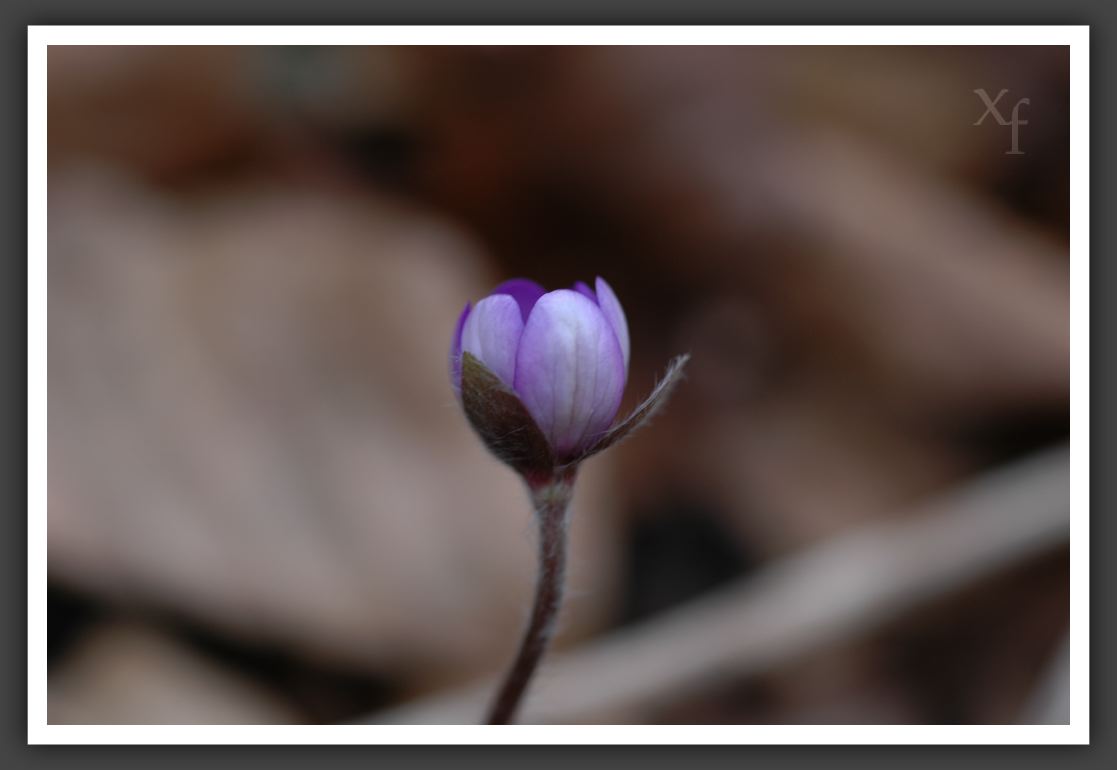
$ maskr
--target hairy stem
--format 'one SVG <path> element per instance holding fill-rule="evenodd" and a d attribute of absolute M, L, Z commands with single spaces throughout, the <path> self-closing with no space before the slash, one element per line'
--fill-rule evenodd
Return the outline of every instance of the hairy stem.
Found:
<path fill-rule="evenodd" d="M 489 712 L 487 724 L 507 724 L 512 722 L 534 673 L 551 638 L 561 604 L 566 560 L 566 534 L 567 512 L 573 489 L 574 471 L 538 483 L 531 483 L 532 498 L 539 530 L 539 570 L 533 609 L 517 655 L 500 687 Z"/>

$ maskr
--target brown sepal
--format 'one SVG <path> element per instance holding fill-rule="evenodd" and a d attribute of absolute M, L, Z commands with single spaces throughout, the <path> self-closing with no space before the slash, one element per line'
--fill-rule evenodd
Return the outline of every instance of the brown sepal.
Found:
<path fill-rule="evenodd" d="M 596 442 L 577 458 L 579 462 L 621 441 L 643 426 L 665 405 L 674 389 L 683 378 L 683 370 L 690 357 L 689 354 L 683 354 L 672 360 L 663 378 L 658 382 L 649 396 L 624 419 L 616 423 Z"/>
<path fill-rule="evenodd" d="M 491 452 L 526 478 L 550 477 L 554 472 L 556 461 L 548 441 L 516 394 L 474 356 L 463 351 L 461 366 L 461 400 L 469 422 Z"/>

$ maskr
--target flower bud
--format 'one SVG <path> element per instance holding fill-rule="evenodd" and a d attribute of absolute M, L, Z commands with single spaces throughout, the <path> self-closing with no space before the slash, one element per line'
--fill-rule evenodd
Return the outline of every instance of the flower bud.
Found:
<path fill-rule="evenodd" d="M 593 289 L 580 282 L 572 288 L 547 292 L 532 280 L 516 279 L 505 282 L 472 308 L 467 304 L 457 324 L 450 356 L 452 381 L 473 426 L 493 453 L 525 475 L 548 474 L 559 466 L 573 464 L 612 443 L 635 427 L 631 417 L 619 426 L 613 425 L 625 389 L 630 351 L 629 331 L 623 308 L 609 285 L 599 276 Z M 640 423 L 653 411 L 646 403 L 638 410 Z M 662 385 L 653 394 L 657 405 L 668 391 Z"/>

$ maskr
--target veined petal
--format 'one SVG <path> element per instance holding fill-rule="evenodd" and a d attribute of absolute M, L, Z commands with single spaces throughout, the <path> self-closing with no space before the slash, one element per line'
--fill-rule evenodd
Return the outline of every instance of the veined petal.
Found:
<path fill-rule="evenodd" d="M 630 337 L 626 317 L 620 302 L 615 293 L 606 281 L 602 277 L 597 277 L 595 282 L 598 305 L 616 336 L 623 355 L 625 370 L 627 372 L 630 356 Z"/>
<path fill-rule="evenodd" d="M 492 291 L 490 296 L 500 294 L 512 296 L 516 301 L 520 309 L 522 321 L 526 322 L 534 305 L 546 292 L 544 288 L 537 283 L 528 279 L 516 278 L 503 282 Z"/>
<path fill-rule="evenodd" d="M 505 384 L 511 386 L 515 377 L 517 351 L 524 326 L 519 307 L 514 298 L 505 294 L 491 295 L 480 301 L 466 319 L 462 332 L 461 350 L 472 354 Z"/>
<path fill-rule="evenodd" d="M 557 290 L 544 295 L 535 305 L 524 327 L 517 356 L 514 388 L 560 459 L 571 456 L 602 434 L 612 423 L 620 404 L 626 377 L 624 358 L 617 336 L 597 304 L 575 290 Z"/>
<path fill-rule="evenodd" d="M 461 377 L 461 370 L 462 336 L 465 323 L 471 312 L 471 303 L 467 302 L 457 322 L 452 340 L 450 355 L 450 369 L 452 385 L 455 391 L 460 391 Z"/>

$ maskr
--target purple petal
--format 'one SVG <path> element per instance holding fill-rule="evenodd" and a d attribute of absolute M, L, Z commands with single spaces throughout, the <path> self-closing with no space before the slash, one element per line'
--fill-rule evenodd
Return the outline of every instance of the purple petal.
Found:
<path fill-rule="evenodd" d="M 595 282 L 597 299 L 602 312 L 616 336 L 622 352 L 626 373 L 630 357 L 630 337 L 626 317 L 619 300 L 609 284 L 602 277 L 597 277 Z"/>
<path fill-rule="evenodd" d="M 462 335 L 464 326 L 471 311 L 471 303 L 467 302 L 457 322 L 452 340 L 452 344 L 450 354 L 450 369 L 452 385 L 455 391 L 460 391 L 461 375 L 461 363 Z"/>
<path fill-rule="evenodd" d="M 510 387 L 514 381 L 517 351 L 524 326 L 519 307 L 513 297 L 503 294 L 497 294 L 480 301 L 466 320 L 462 333 L 462 350 L 473 354 L 504 383 Z"/>
<path fill-rule="evenodd" d="M 516 301 L 520 309 L 522 319 L 525 323 L 535 304 L 546 292 L 544 288 L 537 283 L 528 279 L 517 278 L 503 282 L 491 292 L 490 296 L 500 294 L 512 296 Z"/>
<path fill-rule="evenodd" d="M 577 281 L 572 288 L 593 301 L 596 304 L 598 304 L 598 299 L 597 297 L 587 284 L 581 281 Z"/>
<path fill-rule="evenodd" d="M 557 290 L 544 295 L 536 304 L 524 327 L 517 357 L 514 388 L 560 458 L 568 458 L 593 441 L 611 425 L 621 402 L 626 376 L 623 355 L 616 335 L 597 304 L 575 290 Z"/>

